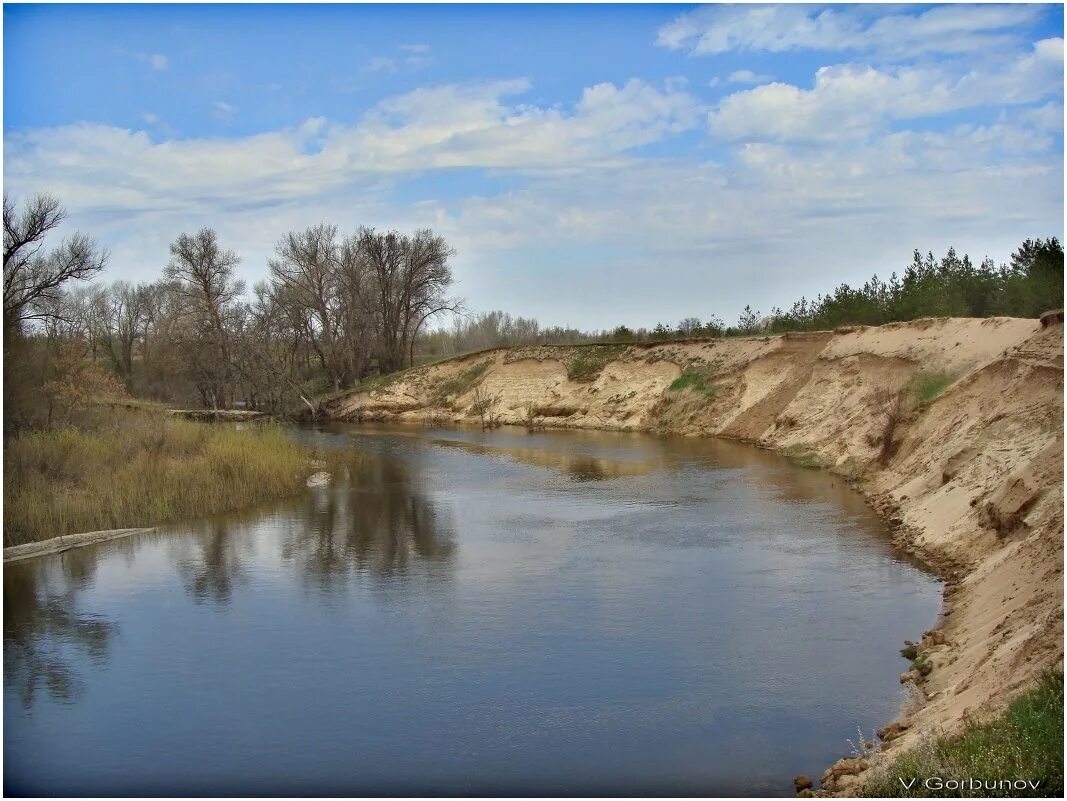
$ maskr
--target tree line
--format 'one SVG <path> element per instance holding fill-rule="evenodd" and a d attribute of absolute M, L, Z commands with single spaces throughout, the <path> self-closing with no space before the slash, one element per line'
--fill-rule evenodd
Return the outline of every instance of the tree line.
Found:
<path fill-rule="evenodd" d="M 313 413 L 322 394 L 353 387 L 370 376 L 392 372 L 426 358 L 502 346 L 650 341 L 828 329 L 855 324 L 876 325 L 931 316 L 1036 316 L 1063 303 L 1063 249 L 1057 238 L 1027 240 L 1000 266 L 987 258 L 978 264 L 951 248 L 940 259 L 914 251 L 912 264 L 884 281 L 876 275 L 859 287 L 842 284 L 829 294 L 800 299 L 787 311 L 776 307 L 766 316 L 748 304 L 734 324 L 688 316 L 675 325 L 584 331 L 569 327 L 542 327 L 537 320 L 495 311 L 471 316 L 451 293 L 453 248 L 429 228 L 409 234 L 363 227 L 343 236 L 335 225 L 322 224 L 284 234 L 276 243 L 266 278 L 248 290 L 236 275 L 240 255 L 222 245 L 213 228 L 181 234 L 170 244 L 168 261 L 156 282 L 87 284 L 106 268 L 110 254 L 90 237 L 76 232 L 49 248 L 46 241 L 67 216 L 57 198 L 40 194 L 19 207 L 4 196 L 4 317 L 5 430 L 60 418 L 78 398 L 112 390 L 147 399 L 216 409 L 242 405 L 277 414 L 301 406 Z M 433 321 L 452 313 L 452 325 L 430 330 Z"/>
<path fill-rule="evenodd" d="M 735 323 L 727 325 L 719 317 L 685 317 L 676 324 L 658 322 L 654 326 L 633 328 L 623 325 L 600 331 L 584 331 L 564 327 L 542 328 L 535 319 L 517 317 L 498 311 L 456 318 L 451 327 L 428 333 L 423 340 L 425 351 L 437 355 L 449 355 L 487 348 L 520 345 L 607 342 L 649 342 L 673 339 L 726 337 L 795 331 L 831 330 L 844 325 L 879 325 L 928 317 L 984 317 L 993 316 L 1036 317 L 1063 304 L 1064 251 L 1058 238 L 1025 240 L 1006 263 L 998 265 L 988 257 L 975 266 L 968 255 L 959 256 L 951 246 L 941 259 L 914 250 L 912 262 L 899 275 L 894 272 L 887 281 L 875 275 L 858 288 L 842 283 L 831 293 L 811 299 L 802 296 L 788 311 L 775 307 L 766 316 L 750 304 L 745 306 Z"/>
<path fill-rule="evenodd" d="M 46 239 L 66 218 L 57 199 L 41 194 L 20 207 L 4 197 L 5 430 L 38 421 L 46 408 L 50 419 L 58 401 L 50 396 L 80 392 L 79 387 L 115 382 L 133 396 L 218 409 L 241 405 L 279 413 L 302 403 L 313 411 L 319 394 L 352 386 L 372 374 L 393 372 L 413 362 L 418 337 L 436 315 L 462 310 L 461 302 L 451 296 L 453 251 L 443 237 L 426 228 L 410 234 L 363 227 L 344 237 L 334 225 L 322 224 L 281 236 L 268 263 L 268 277 L 253 286 L 250 294 L 236 275 L 240 255 L 223 246 L 213 228 L 180 234 L 169 246 L 170 259 L 156 282 L 85 285 L 106 267 L 110 255 L 90 237 L 75 233 L 48 249 Z M 92 367 L 107 365 L 103 376 Z"/>

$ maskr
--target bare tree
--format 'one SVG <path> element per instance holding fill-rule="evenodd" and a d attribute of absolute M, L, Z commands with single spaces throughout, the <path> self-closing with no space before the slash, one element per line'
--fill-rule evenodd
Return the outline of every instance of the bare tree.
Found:
<path fill-rule="evenodd" d="M 337 227 L 332 225 L 320 224 L 302 231 L 288 233 L 276 245 L 276 256 L 269 261 L 270 272 L 277 284 L 276 300 L 293 305 L 304 312 L 300 317 L 302 333 L 315 353 L 328 379 L 336 391 L 350 383 L 352 362 L 344 328 L 348 311 L 342 297 L 343 288 L 342 267 L 337 239 Z"/>
<path fill-rule="evenodd" d="M 407 360 L 413 361 L 414 342 L 421 328 L 436 315 L 460 310 L 460 301 L 445 296 L 453 281 L 449 260 L 454 253 L 445 240 L 428 229 L 419 230 L 411 237 L 393 231 L 382 233 L 364 227 L 358 234 L 358 252 L 367 272 L 368 287 L 376 328 L 380 370 L 384 373 L 400 369 Z"/>
<path fill-rule="evenodd" d="M 55 311 L 59 290 L 69 280 L 90 278 L 105 267 L 109 255 L 107 251 L 100 249 L 91 237 L 76 232 L 63 240 L 51 251 L 44 251 L 44 239 L 66 219 L 66 211 L 54 196 L 43 194 L 33 197 L 20 213 L 6 194 L 3 203 L 4 243 L 4 281 L 3 310 L 5 332 L 18 331 L 27 320 L 44 318 Z"/>
<path fill-rule="evenodd" d="M 181 234 L 170 247 L 171 259 L 163 274 L 174 283 L 175 290 L 183 302 L 183 313 L 193 324 L 189 344 L 193 368 L 198 376 L 198 386 L 204 405 L 213 408 L 225 407 L 232 390 L 232 366 L 227 326 L 228 318 L 236 312 L 234 306 L 245 286 L 234 277 L 234 269 L 241 260 L 235 251 L 223 249 L 219 246 L 217 235 L 213 229 L 204 228 L 195 234 Z"/>

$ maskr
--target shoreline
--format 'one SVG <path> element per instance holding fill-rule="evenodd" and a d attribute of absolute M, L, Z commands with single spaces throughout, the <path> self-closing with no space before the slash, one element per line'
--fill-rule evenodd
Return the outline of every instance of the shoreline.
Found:
<path fill-rule="evenodd" d="M 1040 318 L 929 318 L 880 326 L 857 326 L 831 331 L 719 340 L 637 344 L 603 359 L 594 375 L 574 375 L 581 347 L 504 347 L 412 369 L 368 389 L 329 399 L 323 409 L 325 421 L 475 422 L 474 397 L 496 399 L 495 423 L 719 437 L 775 451 L 801 467 L 824 467 L 850 483 L 888 527 L 893 543 L 945 582 L 939 616 L 914 644 L 918 660 L 900 679 L 916 689 L 878 736 L 889 761 L 928 735 L 955 734 L 967 720 L 997 714 L 1046 669 L 1063 664 L 1063 313 L 1052 312 Z M 867 759 L 845 759 L 827 769 L 817 794 L 855 794 L 861 787 Z M 888 412 L 886 399 L 912 391 L 925 376 L 941 379 L 941 389 Z M 682 374 L 704 376 L 700 390 L 675 389 Z"/>
<path fill-rule="evenodd" d="M 491 423 L 568 430 L 592 429 L 721 438 L 776 452 L 800 467 L 824 468 L 848 482 L 887 526 L 893 544 L 945 583 L 937 620 L 908 647 L 915 660 L 900 682 L 914 688 L 894 720 L 877 732 L 884 764 L 929 735 L 954 734 L 966 720 L 996 714 L 1047 668 L 1063 664 L 1063 324 L 1056 318 L 1045 320 L 944 318 L 811 334 L 715 341 L 642 345 L 606 358 L 592 378 L 574 379 L 568 373 L 569 349 L 500 348 L 410 370 L 371 389 L 330 398 L 323 406 L 324 422 L 363 421 L 477 425 L 472 400 L 488 395 L 498 407 Z M 121 529 L 66 537 L 5 549 L 5 561 L 50 553 L 146 530 Z M 830 765 L 816 794 L 855 795 L 869 765 L 865 755 Z M 933 397 L 917 398 L 887 426 L 884 398 L 890 386 L 898 399 L 924 374 L 949 378 Z M 711 388 L 674 390 L 680 375 L 700 370 Z"/>

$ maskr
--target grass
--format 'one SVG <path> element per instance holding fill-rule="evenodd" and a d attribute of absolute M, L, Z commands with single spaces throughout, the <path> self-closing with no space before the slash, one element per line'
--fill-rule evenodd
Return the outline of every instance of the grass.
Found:
<path fill-rule="evenodd" d="M 709 373 L 703 370 L 687 369 L 669 385 L 668 390 L 672 392 L 679 392 L 688 389 L 702 394 L 711 399 L 715 396 L 717 388 L 710 383 L 711 377 Z"/>
<path fill-rule="evenodd" d="M 952 377 L 939 373 L 922 373 L 915 376 L 914 389 L 917 400 L 923 404 L 931 402 L 943 392 L 953 381 Z"/>
<path fill-rule="evenodd" d="M 155 525 L 170 521 L 233 510 L 299 492 L 312 471 L 313 452 L 291 439 L 276 424 L 208 424 L 179 419 L 152 408 L 117 407 L 92 409 L 75 425 L 23 432 L 6 441 L 4 451 L 4 545 L 21 544 L 79 532 Z"/>
<path fill-rule="evenodd" d="M 985 724 L 971 722 L 959 736 L 932 739 L 901 755 L 884 770 L 872 774 L 863 787 L 864 795 L 870 797 L 1018 797 L 1063 797 L 1063 753 L 1064 691 L 1062 671 L 1049 671 L 1043 675 L 1034 689 L 1016 699 L 1003 715 Z M 1042 782 L 1037 789 L 1015 785 L 986 787 L 946 786 L 949 780 L 966 780 L 971 778 L 989 783 L 1013 780 L 1032 780 Z M 930 786 L 927 777 L 939 777 L 945 786 Z M 919 779 L 908 789 L 905 785 L 913 779 Z"/>
<path fill-rule="evenodd" d="M 491 361 L 485 361 L 471 367 L 452 378 L 444 381 L 436 387 L 433 399 L 434 405 L 441 405 L 450 397 L 457 397 L 468 391 L 481 377 L 490 365 Z"/>
<path fill-rule="evenodd" d="M 814 453 L 809 450 L 803 445 L 795 444 L 784 449 L 783 454 L 793 465 L 808 469 L 818 469 L 825 466 L 821 459 Z"/>
<path fill-rule="evenodd" d="M 573 353 L 566 361 L 568 379 L 577 382 L 592 382 L 598 377 L 608 362 L 617 358 L 628 349 L 630 345 L 589 345 L 575 348 Z"/>

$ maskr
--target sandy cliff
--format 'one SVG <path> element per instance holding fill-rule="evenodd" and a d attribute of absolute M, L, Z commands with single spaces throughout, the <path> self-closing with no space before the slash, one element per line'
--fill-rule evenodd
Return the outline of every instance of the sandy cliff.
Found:
<path fill-rule="evenodd" d="M 915 639 L 933 668 L 926 677 L 913 673 L 916 703 L 884 736 L 896 752 L 927 731 L 951 731 L 968 715 L 995 712 L 1045 666 L 1063 661 L 1063 315 L 1041 321 L 1009 318 L 935 319 L 817 333 L 711 341 L 572 348 L 538 347 L 493 350 L 406 372 L 374 390 L 332 400 L 325 411 L 333 419 L 471 419 L 477 400 L 490 398 L 502 423 L 520 423 L 531 416 L 550 426 L 653 431 L 738 438 L 783 452 L 801 463 L 826 467 L 852 478 L 896 529 L 896 537 L 949 579 L 943 617 L 936 631 Z M 670 385 L 684 373 L 690 387 L 672 390 Z"/>

